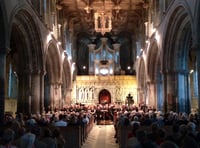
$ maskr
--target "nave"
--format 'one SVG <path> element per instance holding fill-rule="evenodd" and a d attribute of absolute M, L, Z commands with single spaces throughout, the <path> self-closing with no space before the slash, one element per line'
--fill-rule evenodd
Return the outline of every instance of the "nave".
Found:
<path fill-rule="evenodd" d="M 95 124 L 92 129 L 88 136 L 86 141 L 83 145 L 82 148 L 117 148 L 119 147 L 117 143 L 115 143 L 115 140 L 114 136 L 115 134 L 114 125 L 97 125 Z"/>

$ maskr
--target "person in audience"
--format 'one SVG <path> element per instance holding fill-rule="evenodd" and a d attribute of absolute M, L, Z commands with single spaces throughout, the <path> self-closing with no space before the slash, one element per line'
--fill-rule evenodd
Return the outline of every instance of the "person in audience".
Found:
<path fill-rule="evenodd" d="M 82 119 L 83 123 L 84 124 L 88 124 L 89 123 L 89 119 L 87 115 L 85 114 L 84 114 Z"/>
<path fill-rule="evenodd" d="M 136 124 L 140 125 L 140 122 L 138 116 L 134 115 L 136 116 L 133 116 L 130 122 L 131 127 L 134 123 L 138 123 Z"/>
<path fill-rule="evenodd" d="M 181 146 L 179 147 L 184 148 L 191 148 L 189 147 L 194 148 L 199 148 L 200 147 L 197 142 L 193 137 L 186 135 L 182 141 Z"/>
<path fill-rule="evenodd" d="M 179 124 L 175 123 L 174 123 L 171 128 L 172 128 L 172 133 L 167 136 L 166 139 L 167 140 L 171 141 L 177 144 L 178 145 L 180 145 L 181 137 L 182 136 L 179 129 L 180 129 L 180 128 Z"/>
<path fill-rule="evenodd" d="M 20 147 L 21 138 L 26 132 L 26 128 L 24 127 L 20 127 L 22 128 L 19 128 L 16 135 L 17 135 L 13 143 L 15 144 L 13 145 L 17 145 L 15 146 Z"/>
<path fill-rule="evenodd" d="M 39 127 L 36 127 L 32 128 L 31 132 L 36 135 L 34 145 L 35 148 L 47 148 L 47 145 L 43 142 L 41 141 L 42 133 L 42 128 L 38 126 Z"/>
<path fill-rule="evenodd" d="M 128 133 L 128 139 L 132 137 L 136 137 L 136 131 L 139 129 L 140 125 L 136 122 L 134 123 L 133 123 L 132 127 L 132 131 Z"/>
<path fill-rule="evenodd" d="M 59 120 L 57 121 L 55 121 L 54 126 L 67 126 L 68 124 L 68 122 L 66 121 L 64 121 L 64 115 L 63 114 L 59 114 Z"/>
<path fill-rule="evenodd" d="M 5 129 L 3 133 L 3 136 L 1 140 L 0 148 L 17 148 L 14 144 L 13 146 L 14 136 L 15 134 L 13 130 L 9 128 L 7 129 Z"/>
<path fill-rule="evenodd" d="M 23 135 L 20 139 L 20 148 L 34 148 L 35 137 L 37 137 L 29 131 Z"/>
<path fill-rule="evenodd" d="M 160 148 L 179 148 L 177 144 L 171 141 L 164 141 L 164 142 L 160 144 Z"/>
<path fill-rule="evenodd" d="M 60 132 L 60 129 L 59 128 L 55 128 L 54 130 L 53 128 L 52 136 L 56 142 L 56 148 L 64 148 L 64 145 L 66 141 L 65 140 Z"/>
<path fill-rule="evenodd" d="M 54 138 L 52 136 L 52 132 L 48 127 L 44 127 L 43 130 L 43 136 L 41 137 L 41 141 L 45 143 L 47 148 L 56 148 L 56 142 Z"/>

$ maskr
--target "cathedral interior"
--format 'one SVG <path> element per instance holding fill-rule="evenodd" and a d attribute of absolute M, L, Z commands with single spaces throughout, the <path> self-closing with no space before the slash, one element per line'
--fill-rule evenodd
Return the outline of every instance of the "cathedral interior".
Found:
<path fill-rule="evenodd" d="M 130 95 L 135 105 L 144 104 L 152 108 L 165 112 L 172 111 L 189 113 L 194 111 L 199 112 L 200 100 L 200 67 L 200 0 L 82 0 L 39 0 L 35 1 L 27 0 L 0 0 L 0 64 L 1 68 L 0 73 L 0 121 L 3 121 L 5 112 L 39 113 L 43 113 L 46 108 L 62 108 L 66 106 L 78 103 L 86 104 L 130 104 Z"/>

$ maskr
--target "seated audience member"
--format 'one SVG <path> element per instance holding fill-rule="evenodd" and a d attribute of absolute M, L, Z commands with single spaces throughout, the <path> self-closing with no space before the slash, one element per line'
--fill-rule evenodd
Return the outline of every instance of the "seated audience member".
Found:
<path fill-rule="evenodd" d="M 170 141 L 164 141 L 160 146 L 160 148 L 179 148 L 174 142 Z"/>
<path fill-rule="evenodd" d="M 195 123 L 191 122 L 188 122 L 187 126 L 188 130 L 188 133 L 193 134 L 195 137 L 196 135 L 196 127 Z"/>
<path fill-rule="evenodd" d="M 67 121 L 64 121 L 64 115 L 63 114 L 59 114 L 59 120 L 54 123 L 54 126 L 67 126 L 68 125 Z"/>
<path fill-rule="evenodd" d="M 47 127 L 46 126 L 43 130 L 43 136 L 41 137 L 41 141 L 45 143 L 47 148 L 56 148 L 56 141 L 53 139 L 51 130 Z"/>
<path fill-rule="evenodd" d="M 64 145 L 66 141 L 65 140 L 61 133 L 59 128 L 55 128 L 53 131 L 52 136 L 55 140 L 56 142 L 56 147 L 59 148 L 64 148 Z"/>
<path fill-rule="evenodd" d="M 85 113 L 83 116 L 82 122 L 83 121 L 84 124 L 88 124 L 89 123 L 89 119 Z"/>
<path fill-rule="evenodd" d="M 138 123 L 136 124 L 140 125 L 140 120 L 139 122 L 138 116 L 134 116 L 134 118 L 133 116 L 130 122 L 131 127 L 134 123 Z"/>
<path fill-rule="evenodd" d="M 176 123 L 172 125 L 172 134 L 170 134 L 165 138 L 168 140 L 172 141 L 178 145 L 180 145 L 181 138 L 182 136 L 179 129 L 180 129 L 180 128 L 179 124 Z"/>
<path fill-rule="evenodd" d="M 21 138 L 20 141 L 20 148 L 34 148 L 35 137 L 37 137 L 35 135 L 30 132 L 25 133 Z"/>
<path fill-rule="evenodd" d="M 36 135 L 35 142 L 34 143 L 34 147 L 37 148 L 47 148 L 46 144 L 45 143 L 41 141 L 42 134 L 42 130 L 41 127 L 37 126 L 39 127 L 35 127 L 31 129 L 33 130 L 31 132 Z"/>
<path fill-rule="evenodd" d="M 194 148 L 199 148 L 199 146 L 196 140 L 192 137 L 187 135 L 188 136 L 183 137 L 185 138 L 183 139 L 180 147 L 183 148 L 191 148 L 189 147 Z"/>
<path fill-rule="evenodd" d="M 2 140 L 1 138 L 1 143 L 0 148 L 18 148 L 12 144 L 14 139 L 14 134 L 15 134 L 13 130 L 11 129 L 5 129 L 3 135 Z"/>
<path fill-rule="evenodd" d="M 17 135 L 13 143 L 15 145 L 18 147 L 20 147 L 21 137 L 26 133 L 26 129 L 24 127 L 20 127 L 22 128 L 18 129 L 17 134 L 14 135 Z"/>
<path fill-rule="evenodd" d="M 132 127 L 132 131 L 129 133 L 128 134 L 128 139 L 132 137 L 136 137 L 136 130 L 138 130 L 140 126 L 138 123 L 133 123 Z"/>

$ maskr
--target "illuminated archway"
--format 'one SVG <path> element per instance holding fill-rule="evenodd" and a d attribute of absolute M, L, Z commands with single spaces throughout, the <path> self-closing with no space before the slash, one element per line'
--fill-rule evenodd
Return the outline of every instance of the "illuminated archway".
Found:
<path fill-rule="evenodd" d="M 99 96 L 99 103 L 105 105 L 106 104 L 110 104 L 111 102 L 111 95 L 109 91 L 105 89 L 104 89 L 100 91 Z"/>

